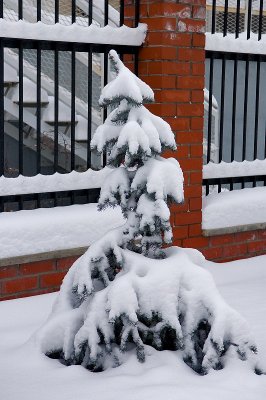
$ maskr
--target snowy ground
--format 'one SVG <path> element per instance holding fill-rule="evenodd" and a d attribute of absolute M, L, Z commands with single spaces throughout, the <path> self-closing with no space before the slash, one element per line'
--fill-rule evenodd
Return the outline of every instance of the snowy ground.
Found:
<path fill-rule="evenodd" d="M 128 400 L 178 400 L 207 400 L 211 399 L 220 400 L 264 400 L 266 396 L 266 376 L 258 376 L 252 373 L 245 362 L 230 358 L 224 370 L 211 372 L 206 376 L 202 377 L 197 375 L 182 362 L 178 353 L 169 351 L 157 352 L 153 349 L 149 350 L 150 355 L 145 364 L 139 364 L 132 353 L 127 362 L 118 368 L 109 370 L 98 374 L 88 372 L 81 366 L 64 367 L 56 361 L 35 353 L 33 347 L 26 341 L 45 320 L 49 313 L 56 294 L 50 294 L 23 299 L 7 301 L 0 303 L 0 319 L 1 323 L 0 336 L 0 382 L 1 400 L 75 400 L 116 400 L 121 398 Z M 260 358 L 266 360 L 266 298 L 265 294 L 266 282 L 266 255 L 255 258 L 223 264 L 218 264 L 206 262 L 205 266 L 212 273 L 221 292 L 228 302 L 239 311 L 250 323 L 259 348 Z"/>

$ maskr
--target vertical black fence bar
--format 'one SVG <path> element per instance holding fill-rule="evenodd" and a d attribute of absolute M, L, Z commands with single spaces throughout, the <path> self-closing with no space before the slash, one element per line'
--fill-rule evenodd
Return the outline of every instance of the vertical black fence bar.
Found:
<path fill-rule="evenodd" d="M 103 85 L 105 86 L 108 82 L 108 54 L 106 50 L 104 53 L 104 62 Z M 107 117 L 107 110 L 106 106 L 103 110 L 103 120 L 105 121 Z M 104 151 L 103 156 L 103 166 L 107 165 L 106 164 L 107 159 L 106 158 L 106 154 Z"/>
<path fill-rule="evenodd" d="M 137 27 L 139 23 L 140 13 L 140 4 L 139 0 L 135 0 L 135 27 Z"/>
<path fill-rule="evenodd" d="M 120 26 L 124 25 L 124 0 L 120 0 Z"/>
<path fill-rule="evenodd" d="M 236 113 L 237 93 L 237 86 L 238 66 L 238 61 L 236 58 L 234 61 L 233 84 L 233 97 L 232 112 L 232 116 L 231 129 L 232 127 L 231 134 L 231 163 L 234 159 L 235 153 L 235 144 L 236 124 Z"/>
<path fill-rule="evenodd" d="M 87 130 L 88 128 L 87 135 L 87 168 L 88 170 L 91 166 L 91 152 L 90 147 L 91 135 L 92 115 L 92 49 L 90 46 L 88 54 L 88 103 Z"/>
<path fill-rule="evenodd" d="M 42 2 L 41 0 L 37 0 L 37 5 L 36 3 L 37 9 L 37 21 L 41 21 L 41 6 L 42 6 L 41 2 Z"/>
<path fill-rule="evenodd" d="M 212 103 L 213 83 L 213 67 L 214 61 L 213 54 L 211 54 L 210 62 L 209 79 L 209 97 L 208 101 L 209 105 L 208 112 L 208 116 L 207 145 L 207 163 L 211 162 L 210 161 L 211 155 L 211 149 L 212 129 Z"/>
<path fill-rule="evenodd" d="M 223 154 L 223 144 L 224 124 L 224 111 L 225 91 L 225 77 L 226 63 L 225 54 L 223 55 L 222 64 L 221 83 L 221 102 L 220 115 L 219 134 L 219 157 L 219 164 L 222 160 Z"/>
<path fill-rule="evenodd" d="M 212 7 L 212 18 L 211 29 L 211 33 L 214 34 L 216 29 L 216 0 L 213 0 Z"/>
<path fill-rule="evenodd" d="M 252 10 L 252 0 L 248 0 L 248 6 L 247 23 L 247 39 L 250 39 L 251 29 Z"/>
<path fill-rule="evenodd" d="M 76 22 L 76 0 L 72 0 L 72 24 Z"/>
<path fill-rule="evenodd" d="M 4 175 L 5 156 L 4 153 L 4 51 L 3 42 L 0 38 L 0 176 Z"/>
<path fill-rule="evenodd" d="M 262 34 L 263 17 L 263 0 L 260 0 L 259 7 L 259 18 L 258 35 L 258 40 L 261 40 Z"/>
<path fill-rule="evenodd" d="M 55 19 L 55 23 L 58 23 L 59 21 L 59 0 L 55 0 L 55 7 L 54 11 Z"/>
<path fill-rule="evenodd" d="M 235 37 L 238 38 L 239 36 L 240 20 L 240 0 L 237 0 L 236 11 L 236 20 Z"/>
<path fill-rule="evenodd" d="M 88 2 L 88 25 L 91 25 L 92 24 L 93 16 L 93 2 L 94 1 L 90 0 Z"/>
<path fill-rule="evenodd" d="M 18 18 L 19 20 L 23 19 L 23 0 L 18 0 Z"/>
<path fill-rule="evenodd" d="M 23 41 L 21 41 L 19 47 L 19 174 L 23 174 Z"/>
<path fill-rule="evenodd" d="M 56 44 L 54 52 L 54 172 L 58 172 L 58 133 L 59 105 L 59 52 Z"/>
<path fill-rule="evenodd" d="M 38 175 L 41 171 L 41 48 L 40 43 L 38 43 L 37 52 L 37 68 L 36 66 L 37 79 L 36 84 L 37 92 L 36 97 L 37 95 L 36 114 L 36 146 L 37 144 L 36 151 L 37 151 L 36 158 L 36 171 Z"/>
<path fill-rule="evenodd" d="M 247 113 L 248 103 L 249 83 L 249 59 L 246 60 L 245 71 L 244 91 L 244 102 L 243 121 L 243 133 L 242 152 L 242 161 L 244 161 L 246 157 L 247 137 Z"/>
<path fill-rule="evenodd" d="M 106 0 L 104 2 L 104 24 L 105 26 L 108 25 L 109 15 L 109 2 L 110 1 Z"/>
<path fill-rule="evenodd" d="M 3 18 L 3 0 L 1 0 L 0 3 L 0 18 Z"/>
<path fill-rule="evenodd" d="M 257 61 L 256 80 L 256 88 L 255 111 L 255 117 L 254 136 L 254 161 L 257 157 L 258 143 L 258 129 L 259 115 L 260 95 L 260 67 L 261 61 L 260 56 Z"/>
<path fill-rule="evenodd" d="M 75 57 L 76 55 L 74 43 L 72 48 L 71 55 L 71 171 L 76 169 L 75 168 L 75 122 L 76 124 L 75 117 L 75 106 L 76 78 L 76 62 Z"/>
<path fill-rule="evenodd" d="M 224 8 L 224 12 L 223 27 L 223 36 L 226 36 L 227 34 L 227 29 L 228 13 L 228 0 L 225 0 Z"/>

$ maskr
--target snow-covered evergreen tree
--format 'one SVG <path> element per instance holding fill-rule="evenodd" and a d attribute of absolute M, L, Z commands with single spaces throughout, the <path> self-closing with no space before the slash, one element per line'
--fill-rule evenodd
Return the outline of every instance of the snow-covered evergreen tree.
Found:
<path fill-rule="evenodd" d="M 102 187 L 99 202 L 99 209 L 120 205 L 126 221 L 124 225 L 111 231 L 90 246 L 87 252 L 74 263 L 64 280 L 50 318 L 38 333 L 37 337 L 43 352 L 53 358 L 58 358 L 66 364 L 80 364 L 93 371 L 100 371 L 111 366 L 117 366 L 123 362 L 126 350 L 135 349 L 139 362 L 145 361 L 145 348 L 149 345 L 159 350 L 168 349 L 182 351 L 184 361 L 199 374 L 207 373 L 210 368 L 218 369 L 223 367 L 223 357 L 229 348 L 234 348 L 241 359 L 252 358 L 257 349 L 251 337 L 246 321 L 225 303 L 219 294 L 209 273 L 201 267 L 203 257 L 197 250 L 173 248 L 162 249 L 163 243 L 170 243 L 172 238 L 168 201 L 183 202 L 183 175 L 178 162 L 173 158 L 164 159 L 160 155 L 165 148 L 176 149 L 174 136 L 169 125 L 146 109 L 143 103 L 153 101 L 153 91 L 124 66 L 115 51 L 110 51 L 110 60 L 118 76 L 103 89 L 100 99 L 100 105 L 111 109 L 108 118 L 97 130 L 91 142 L 91 148 L 101 153 L 107 151 L 108 163 L 113 169 Z"/>

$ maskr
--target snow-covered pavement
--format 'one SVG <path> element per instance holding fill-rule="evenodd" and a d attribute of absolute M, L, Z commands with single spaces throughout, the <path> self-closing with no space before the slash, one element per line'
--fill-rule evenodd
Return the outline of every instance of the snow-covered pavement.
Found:
<path fill-rule="evenodd" d="M 126 363 L 119 367 L 100 373 L 92 373 L 79 366 L 66 367 L 44 356 L 37 354 L 32 344 L 26 342 L 30 337 L 47 318 L 56 294 L 49 294 L 29 298 L 0 302 L 0 400 L 112 400 L 116 399 L 137 400 L 196 400 L 264 400 L 266 396 L 266 376 L 258 376 L 251 372 L 246 362 L 229 358 L 225 369 L 218 371 L 212 371 L 206 376 L 199 376 L 183 363 L 178 352 L 166 351 L 158 352 L 150 348 L 146 363 L 139 365 L 134 354 L 130 354 Z M 266 284 L 266 255 L 254 258 L 223 264 L 206 262 L 205 266 L 213 275 L 220 291 L 230 305 L 237 309 L 250 322 L 259 350 L 259 356 L 266 364 L 266 298 L 265 294 Z"/>

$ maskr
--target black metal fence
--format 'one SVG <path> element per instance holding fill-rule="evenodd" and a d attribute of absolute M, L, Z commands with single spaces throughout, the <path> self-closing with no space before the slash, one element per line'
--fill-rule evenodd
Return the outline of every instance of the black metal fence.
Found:
<path fill-rule="evenodd" d="M 121 55 L 130 54 L 134 57 L 135 73 L 137 73 L 138 46 L 68 42 L 60 40 L 56 41 L 9 38 L 0 38 L 0 175 L 11 179 L 19 175 L 33 176 L 39 174 L 67 173 L 74 170 L 82 172 L 90 168 L 99 169 L 105 164 L 105 157 L 100 159 L 92 155 L 90 149 L 90 140 L 93 132 L 102 120 L 106 119 L 106 111 L 100 112 L 97 103 L 101 88 L 107 83 L 110 72 L 108 64 L 108 52 L 113 48 Z M 4 211 L 91 202 L 96 202 L 100 189 L 47 193 L 38 193 L 38 187 L 34 194 L 10 196 L 0 196 L 0 211 Z M 94 1 L 87 1 L 87 12 L 78 8 L 78 1 L 72 0 L 70 10 L 62 16 L 60 12 L 60 1 L 54 1 L 54 10 L 49 10 L 49 19 L 54 18 L 54 24 L 62 19 L 75 23 L 79 17 L 79 23 L 84 25 L 84 21 L 90 25 L 94 22 Z M 111 1 L 104 1 L 102 12 L 103 20 L 102 27 L 110 22 Z M 23 20 L 26 1 L 19 0 L 17 10 L 12 10 L 12 17 Z M 36 21 L 42 21 L 44 1 L 38 0 L 31 13 L 36 13 Z M 118 26 L 124 24 L 124 2 L 120 1 Z M 6 18 L 10 10 L 5 8 L 7 2 L 0 0 L 0 16 Z M 135 1 L 135 25 L 138 25 L 139 2 Z M 30 83 L 31 77 L 35 77 Z"/>
<path fill-rule="evenodd" d="M 206 71 L 207 105 L 205 115 L 205 163 L 213 162 L 218 163 L 222 161 L 228 162 L 261 159 L 266 159 L 266 54 L 256 54 L 231 52 L 225 51 L 206 50 Z M 207 179 L 203 179 L 203 184 L 206 188 L 206 193 L 209 193 L 210 185 L 218 185 L 218 192 L 224 187 L 230 190 L 242 188 L 266 185 L 266 175 L 257 175 L 250 176 Z M 253 20 L 254 14 L 254 2 L 249 0 L 246 12 L 246 32 L 241 36 L 246 42 L 250 41 L 252 32 L 256 34 L 256 39 L 260 41 L 264 32 L 263 25 L 264 12 L 263 7 L 263 1 L 256 2 L 257 6 L 255 14 L 258 18 L 258 24 L 255 33 Z M 223 6 L 223 36 L 226 37 L 230 32 L 235 38 L 239 38 L 240 28 L 240 0 L 236 2 L 234 11 L 235 15 L 235 23 L 228 32 L 228 19 L 229 1 L 225 0 Z M 217 8 L 216 0 L 212 2 L 212 16 L 211 33 L 216 34 Z"/>

